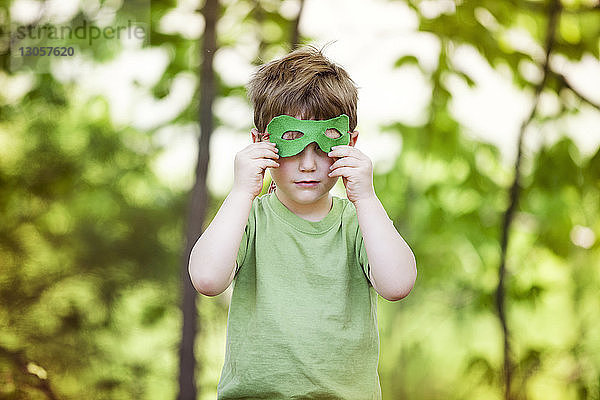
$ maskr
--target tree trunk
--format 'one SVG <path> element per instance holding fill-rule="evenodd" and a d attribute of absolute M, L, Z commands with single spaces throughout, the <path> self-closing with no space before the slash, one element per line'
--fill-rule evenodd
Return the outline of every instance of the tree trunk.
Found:
<path fill-rule="evenodd" d="M 207 0 L 201 12 L 205 20 L 205 29 L 201 46 L 202 61 L 200 70 L 199 103 L 198 117 L 200 126 L 200 132 L 195 184 L 192 189 L 185 234 L 186 238 L 186 243 L 181 262 L 181 275 L 183 294 L 181 309 L 183 316 L 182 337 L 179 352 L 179 389 L 178 400 L 195 400 L 197 396 L 197 391 L 195 382 L 196 362 L 194 351 L 196 333 L 201 331 L 201 327 L 197 325 L 197 319 L 196 292 L 191 283 L 188 271 L 188 261 L 191 250 L 196 241 L 201 234 L 208 203 L 208 196 L 206 181 L 209 159 L 209 143 L 213 128 L 212 106 L 216 93 L 216 87 L 213 68 L 213 59 L 216 48 L 216 24 L 218 17 L 219 4 L 218 0 Z"/>
<path fill-rule="evenodd" d="M 299 0 L 299 9 L 297 17 L 294 22 L 293 24 L 290 43 L 292 48 L 293 49 L 299 48 L 298 47 L 300 43 L 300 35 L 299 26 L 303 10 L 304 4 L 304 0 Z"/>
<path fill-rule="evenodd" d="M 511 333 L 507 323 L 505 306 L 506 300 L 505 280 L 507 275 L 506 264 L 510 228 L 519 203 L 521 166 L 524 134 L 535 115 L 539 104 L 540 95 L 546 84 L 549 73 L 549 62 L 554 43 L 554 37 L 560 10 L 559 0 L 552 0 L 549 7 L 548 23 L 545 44 L 545 59 L 542 67 L 543 77 L 541 81 L 535 88 L 534 103 L 528 117 L 523 123 L 520 128 L 518 139 L 514 178 L 509 193 L 509 205 L 504 215 L 501 236 L 501 252 L 499 270 L 499 279 L 496 291 L 496 307 L 503 335 L 503 364 L 504 400 L 510 400 L 514 399 L 512 387 L 514 363 L 512 359 L 511 342 Z"/>

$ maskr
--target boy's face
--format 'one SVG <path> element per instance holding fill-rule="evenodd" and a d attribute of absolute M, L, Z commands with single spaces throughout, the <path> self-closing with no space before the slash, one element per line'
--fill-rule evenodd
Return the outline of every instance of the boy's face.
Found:
<path fill-rule="evenodd" d="M 335 160 L 329 156 L 318 147 L 317 143 L 313 142 L 307 146 L 299 153 L 293 156 L 287 157 L 281 157 L 276 161 L 281 165 L 277 168 L 271 168 L 270 172 L 278 191 L 288 199 L 300 204 L 309 204 L 317 201 L 328 194 L 335 184 L 339 177 L 329 177 L 330 167 Z"/>
<path fill-rule="evenodd" d="M 325 152 L 321 150 L 317 143 L 312 142 L 299 153 L 288 157 L 281 157 L 276 161 L 281 165 L 276 168 L 270 168 L 270 173 L 276 185 L 278 193 L 298 204 L 311 204 L 327 196 L 339 177 L 329 177 L 330 167 L 337 159 L 328 156 Z M 253 135 L 253 141 L 268 141 L 269 139 L 261 135 L 254 128 Z M 340 134 L 334 129 L 326 132 L 327 137 L 338 138 Z M 349 145 L 353 146 L 357 138 L 358 132 L 351 132 Z M 294 132 L 285 132 L 289 134 L 294 135 Z M 298 137 L 303 134 L 296 132 Z M 298 115 L 294 118 L 301 119 Z M 289 137 L 290 140 L 297 137 Z"/>

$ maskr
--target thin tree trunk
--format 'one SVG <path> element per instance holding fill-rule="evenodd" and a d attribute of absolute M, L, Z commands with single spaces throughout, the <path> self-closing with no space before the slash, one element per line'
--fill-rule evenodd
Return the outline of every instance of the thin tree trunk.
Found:
<path fill-rule="evenodd" d="M 293 24 L 291 36 L 291 40 L 290 41 L 292 49 L 296 49 L 299 45 L 300 39 L 300 35 L 299 26 L 304 6 L 304 0 L 299 0 L 299 9 L 297 17 Z"/>
<path fill-rule="evenodd" d="M 179 389 L 178 400 L 196 400 L 197 392 L 195 381 L 196 369 L 196 360 L 194 352 L 195 338 L 201 327 L 197 325 L 197 319 L 196 292 L 191 283 L 188 272 L 188 261 L 191 250 L 196 241 L 201 234 L 206 212 L 208 200 L 206 181 L 209 159 L 209 143 L 213 128 L 212 104 L 216 94 L 216 87 L 213 68 L 213 59 L 216 48 L 216 24 L 218 17 L 219 4 L 218 0 L 206 0 L 201 12 L 205 20 L 205 29 L 200 51 L 202 55 L 202 60 L 200 73 L 199 106 L 198 115 L 200 127 L 199 147 L 196 171 L 196 179 L 191 194 L 186 227 L 186 244 L 181 263 L 181 275 L 183 294 L 181 309 L 183 314 L 182 338 L 179 350 Z"/>
<path fill-rule="evenodd" d="M 547 81 L 549 73 L 549 61 L 552 50 L 557 23 L 560 12 L 560 5 L 559 0 L 552 0 L 549 9 L 548 23 L 545 44 L 545 58 L 543 66 L 543 76 L 541 81 L 535 88 L 534 102 L 530 114 L 520 127 L 518 138 L 518 149 L 515 164 L 514 179 L 509 191 L 510 195 L 509 205 L 504 215 L 501 236 L 501 253 L 499 271 L 499 280 L 496 292 L 496 306 L 503 334 L 503 364 L 504 396 L 505 400 L 509 400 L 513 398 L 511 391 L 514 367 L 511 356 L 510 330 L 506 321 L 505 297 L 506 261 L 510 227 L 519 202 L 521 165 L 523 150 L 523 141 L 525 132 L 535 115 L 538 107 L 540 95 Z"/>
<path fill-rule="evenodd" d="M 260 0 L 254 0 L 254 5 L 252 15 L 257 24 L 257 26 L 261 27 L 264 22 L 265 18 L 265 13 L 260 3 Z M 256 58 L 254 59 L 252 63 L 257 66 L 267 61 L 263 60 L 263 56 L 267 47 L 267 44 L 262 36 L 260 36 L 258 51 Z M 260 33 L 260 29 L 258 30 Z"/>

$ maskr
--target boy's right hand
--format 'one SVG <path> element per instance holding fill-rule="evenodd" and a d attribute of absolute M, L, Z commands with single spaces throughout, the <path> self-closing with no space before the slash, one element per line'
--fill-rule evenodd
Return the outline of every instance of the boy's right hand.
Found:
<path fill-rule="evenodd" d="M 232 190 L 247 194 L 253 199 L 260 194 L 263 185 L 264 173 L 267 167 L 271 167 L 275 168 L 280 166 L 275 160 L 279 158 L 278 151 L 274 143 L 266 141 L 252 143 L 240 151 L 236 154 L 234 164 L 234 182 Z"/>

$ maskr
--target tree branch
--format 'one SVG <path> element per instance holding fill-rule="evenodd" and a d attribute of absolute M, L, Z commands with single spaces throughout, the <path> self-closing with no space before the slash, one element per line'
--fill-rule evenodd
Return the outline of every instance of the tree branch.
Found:
<path fill-rule="evenodd" d="M 526 0 L 507 0 L 511 5 L 518 9 L 524 10 L 525 11 L 534 12 L 538 14 L 546 14 L 549 8 L 542 2 Z M 600 11 L 600 3 L 592 6 L 586 6 L 574 8 L 562 8 L 561 13 L 572 14 L 581 14 L 591 12 L 596 12 Z"/>
<path fill-rule="evenodd" d="M 570 90 L 579 98 L 584 102 L 590 105 L 600 111 L 600 104 L 596 103 L 584 95 L 572 86 L 566 77 L 566 76 L 560 73 L 550 70 L 550 74 L 558 80 L 562 85 Z"/>
<path fill-rule="evenodd" d="M 518 148 L 515 169 L 514 179 L 509 191 L 510 200 L 509 205 L 504 214 L 501 236 L 501 253 L 499 269 L 499 280 L 496 292 L 496 306 L 502 329 L 504 344 L 504 357 L 503 368 L 505 399 L 512 400 L 511 388 L 513 367 L 511 357 L 510 334 L 506 318 L 505 297 L 506 261 L 510 227 L 512 223 L 518 204 L 520 192 L 520 183 L 521 165 L 523 150 L 523 140 L 526 129 L 533 119 L 537 111 L 541 92 L 545 86 L 550 72 L 549 65 L 550 56 L 555 40 L 555 34 L 561 7 L 559 0 L 552 0 L 548 10 L 549 14 L 545 42 L 545 58 L 543 66 L 543 78 L 535 88 L 534 102 L 529 116 L 521 125 L 518 137 Z"/>

